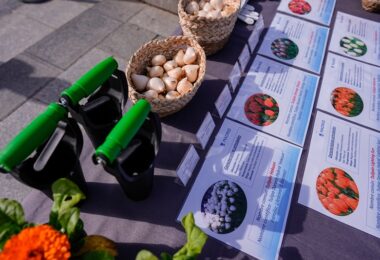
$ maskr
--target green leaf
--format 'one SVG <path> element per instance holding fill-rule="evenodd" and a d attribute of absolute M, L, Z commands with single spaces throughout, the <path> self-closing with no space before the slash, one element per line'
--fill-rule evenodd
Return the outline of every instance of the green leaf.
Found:
<path fill-rule="evenodd" d="M 14 200 L 11 200 L 4 198 L 0 200 L 0 249 L 2 249 L 5 243 L 11 236 L 20 232 L 25 225 L 27 225 L 24 218 L 24 212 L 21 204 Z"/>
<path fill-rule="evenodd" d="M 11 223 L 5 223 L 0 225 L 0 252 L 6 242 L 12 235 L 17 234 L 21 231 L 22 228 L 18 226 Z"/>
<path fill-rule="evenodd" d="M 65 178 L 61 178 L 53 183 L 52 188 L 54 202 L 52 208 L 50 215 L 49 224 L 58 230 L 68 235 L 70 242 L 73 246 L 82 246 L 78 244 L 84 237 L 86 235 L 83 226 L 83 222 L 80 218 L 80 212 L 78 208 L 74 207 L 76 205 L 83 199 L 86 199 L 84 194 L 75 183 Z"/>
<path fill-rule="evenodd" d="M 84 194 L 75 183 L 65 178 L 61 178 L 53 183 L 52 188 L 53 196 L 53 200 L 54 200 L 52 208 L 52 212 L 58 212 L 62 210 L 69 209 L 73 207 L 78 204 L 81 200 L 86 198 Z"/>
<path fill-rule="evenodd" d="M 172 256 L 165 252 L 162 252 L 160 255 L 161 260 L 171 260 L 174 258 Z"/>
<path fill-rule="evenodd" d="M 137 255 L 135 260 L 159 260 L 154 254 L 147 250 L 141 250 Z"/>
<path fill-rule="evenodd" d="M 58 220 L 63 230 L 60 230 L 69 236 L 69 239 L 73 233 L 74 233 L 80 219 L 79 217 L 80 213 L 79 209 L 77 208 L 70 208 L 72 209 L 68 209 L 61 211 L 58 217 Z"/>
<path fill-rule="evenodd" d="M 85 254 L 80 258 L 83 260 L 113 260 L 116 258 L 110 254 L 106 251 L 99 250 L 97 251 L 91 251 Z"/>
<path fill-rule="evenodd" d="M 86 231 L 85 233 L 84 228 L 83 222 L 80 218 L 80 211 L 78 208 L 74 207 L 75 208 L 68 209 L 61 211 L 58 217 L 58 222 L 60 227 L 60 231 L 68 235 L 69 240 L 71 245 L 72 245 L 72 250 L 75 251 L 82 247 L 84 240 L 83 240 L 86 235 Z"/>
<path fill-rule="evenodd" d="M 207 240 L 208 236 L 200 229 L 195 225 L 193 214 L 191 212 L 185 216 L 182 220 L 182 224 L 186 232 L 187 238 L 187 242 L 173 257 L 174 260 L 191 259 L 195 259 L 201 252 L 203 247 Z"/>
<path fill-rule="evenodd" d="M 182 220 L 182 224 L 186 232 L 187 238 L 187 243 L 172 257 L 166 253 L 161 253 L 161 260 L 190 260 L 195 259 L 201 252 L 205 243 L 206 243 L 208 236 L 200 229 L 196 226 L 194 220 L 193 213 L 190 212 L 189 214 L 185 216 Z M 136 260 L 158 260 L 158 258 L 149 251 L 145 250 L 141 250 L 136 257 Z"/>
<path fill-rule="evenodd" d="M 112 255 L 113 256 L 117 256 L 117 247 L 114 241 L 111 240 L 103 236 L 99 235 L 89 235 L 91 236 L 86 236 L 83 240 L 83 246 L 80 247 L 78 251 L 75 252 L 75 255 L 80 256 L 87 253 L 87 252 L 94 251 L 105 251 Z"/>
<path fill-rule="evenodd" d="M 25 222 L 24 216 L 24 212 L 22 207 L 21 204 L 14 200 L 10 200 L 5 198 L 1 198 L 3 199 L 0 199 L 0 223 L 8 222 L 12 222 L 18 225 L 23 225 Z"/>

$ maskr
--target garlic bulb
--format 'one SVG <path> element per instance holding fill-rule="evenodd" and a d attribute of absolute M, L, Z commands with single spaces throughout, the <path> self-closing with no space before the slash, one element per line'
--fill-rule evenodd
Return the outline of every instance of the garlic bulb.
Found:
<path fill-rule="evenodd" d="M 208 12 L 212 11 L 213 8 L 210 3 L 206 2 L 208 3 L 205 3 L 203 7 L 203 11 Z"/>
<path fill-rule="evenodd" d="M 171 70 L 166 73 L 169 75 L 169 76 L 178 80 L 182 78 L 183 74 L 183 72 L 181 68 L 177 67 L 177 68 Z"/>
<path fill-rule="evenodd" d="M 176 89 L 177 83 L 178 83 L 177 79 L 173 78 L 169 76 L 162 78 L 164 82 L 166 87 L 166 91 L 168 92 Z"/>
<path fill-rule="evenodd" d="M 221 15 L 224 16 L 228 16 L 230 15 L 235 11 L 233 6 L 225 6 L 223 10 L 221 11 Z"/>
<path fill-rule="evenodd" d="M 147 67 L 147 72 L 148 70 L 149 77 L 153 78 L 154 77 L 161 77 L 163 75 L 164 71 L 164 69 L 160 66 L 155 66 L 151 67 Z"/>
<path fill-rule="evenodd" d="M 191 64 L 195 62 L 197 58 L 197 56 L 194 48 L 192 47 L 188 47 L 186 50 L 185 54 L 183 58 L 184 63 L 187 64 Z"/>
<path fill-rule="evenodd" d="M 197 80 L 198 74 L 199 65 L 187 65 L 182 68 L 185 72 L 187 78 L 189 82 L 193 83 L 194 82 Z"/>
<path fill-rule="evenodd" d="M 183 58 L 185 54 L 186 53 L 182 50 L 179 50 L 176 55 L 175 54 L 174 61 L 175 61 L 177 65 L 183 67 L 181 66 L 185 65 L 184 60 L 183 62 Z"/>
<path fill-rule="evenodd" d="M 207 15 L 207 17 L 212 18 L 217 18 L 221 17 L 221 12 L 218 10 L 212 10 L 214 11 L 210 11 Z"/>
<path fill-rule="evenodd" d="M 197 14 L 199 10 L 199 6 L 197 2 L 195 1 L 191 1 L 185 8 L 186 13 L 193 15 L 196 15 Z"/>
<path fill-rule="evenodd" d="M 180 95 L 181 94 L 176 91 L 171 91 L 167 93 L 165 97 L 167 98 L 165 99 L 172 100 L 179 97 Z"/>
<path fill-rule="evenodd" d="M 142 94 L 148 99 L 154 99 L 158 98 L 158 93 L 156 91 L 152 90 L 149 90 L 143 93 Z"/>
<path fill-rule="evenodd" d="M 180 81 L 179 82 L 177 86 L 177 91 L 181 94 L 185 94 L 191 90 L 193 86 L 187 79 L 188 78 L 185 78 Z"/>
<path fill-rule="evenodd" d="M 166 57 L 163 55 L 156 55 L 152 58 L 151 63 L 154 66 L 162 66 L 166 61 Z"/>
<path fill-rule="evenodd" d="M 200 17 L 215 18 L 219 18 L 223 16 L 228 16 L 232 13 L 233 13 L 235 8 L 230 5 L 225 4 L 226 0 L 200 0 L 199 3 L 192 1 L 187 5 L 185 9 L 187 13 L 194 15 L 198 15 Z"/>
<path fill-rule="evenodd" d="M 132 74 L 131 77 L 136 90 L 141 92 L 141 91 L 145 90 L 147 83 L 149 80 L 149 78 L 144 75 L 134 74 Z"/>
<path fill-rule="evenodd" d="M 168 71 L 173 69 L 179 66 L 177 64 L 174 60 L 170 60 L 168 61 L 164 64 L 164 67 L 165 71 Z"/>
<path fill-rule="evenodd" d="M 201 9 L 198 13 L 198 16 L 201 17 L 207 17 L 207 13 L 208 14 L 206 11 L 202 10 Z"/>
<path fill-rule="evenodd" d="M 216 10 L 222 10 L 224 6 L 223 0 L 210 0 L 210 5 Z"/>
<path fill-rule="evenodd" d="M 165 99 L 165 96 L 161 94 L 160 95 L 159 93 L 158 98 L 161 100 Z"/>
<path fill-rule="evenodd" d="M 208 2 L 204 0 L 200 0 L 199 3 L 200 10 L 201 9 L 203 9 L 205 4 Z"/>
<path fill-rule="evenodd" d="M 147 84 L 147 88 L 150 90 L 153 90 L 157 92 L 157 93 L 161 93 L 165 91 L 165 85 L 163 81 L 160 78 L 154 77 L 150 79 Z"/>

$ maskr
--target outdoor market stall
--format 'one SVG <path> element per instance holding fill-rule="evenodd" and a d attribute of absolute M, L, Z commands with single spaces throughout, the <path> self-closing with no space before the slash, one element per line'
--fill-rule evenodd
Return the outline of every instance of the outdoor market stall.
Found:
<path fill-rule="evenodd" d="M 240 122 L 241 117 L 233 114 L 234 103 L 244 90 L 244 77 L 257 58 L 257 52 L 266 54 L 262 47 L 266 37 L 276 33 L 268 29 L 277 12 L 279 1 L 250 1 L 262 17 L 264 28 L 260 35 L 261 25 L 259 21 L 252 25 L 247 25 L 240 21 L 237 22 L 229 40 L 221 51 L 207 57 L 205 77 L 195 96 L 183 109 L 169 116 L 161 118 L 162 130 L 161 142 L 155 164 L 153 188 L 149 197 L 141 201 L 134 201 L 126 197 L 117 180 L 99 165 L 95 165 L 93 161 L 94 147 L 85 133 L 83 147 L 80 157 L 82 170 L 87 183 L 88 197 L 81 206 L 81 214 L 87 233 L 103 235 L 117 242 L 120 259 L 133 259 L 141 249 L 148 249 L 157 255 L 161 252 L 173 253 L 184 244 L 186 236 L 177 219 L 201 168 L 207 153 L 227 116 Z M 304 127 L 305 137 L 284 139 L 299 146 L 300 157 L 288 216 L 284 218 L 286 224 L 279 254 L 280 259 L 373 259 L 380 257 L 380 238 L 329 217 L 303 205 L 298 202 L 304 176 L 309 174 L 305 171 L 314 125 L 317 113 L 317 102 L 315 100 L 310 118 Z M 331 76 L 329 70 L 325 70 L 329 45 L 333 30 L 344 30 L 335 26 L 338 11 L 374 21 L 380 22 L 380 15 L 365 12 L 358 1 L 337 0 L 329 29 L 323 25 L 329 23 L 321 21 L 318 28 L 326 31 L 328 38 L 326 48 L 318 65 L 307 68 L 299 73 L 307 73 L 311 78 L 320 76 L 320 80 L 315 83 L 314 95 L 318 97 L 323 79 Z M 23 202 L 27 219 L 40 223 L 46 223 L 52 202 L 45 194 L 39 191 L 33 191 Z M 199 259 L 249 259 L 253 257 L 210 236 Z M 200 158 L 187 184 L 182 183 L 177 174 L 191 144 Z M 302 68 L 302 59 L 289 63 Z M 268 133 L 272 135 L 277 135 L 276 131 Z M 217 100 L 222 96 L 224 101 Z M 314 33 L 311 29 L 306 33 Z M 301 54 L 303 46 L 299 46 Z M 222 108 L 224 103 L 226 111 Z M 228 99 L 230 93 L 232 98 Z"/>

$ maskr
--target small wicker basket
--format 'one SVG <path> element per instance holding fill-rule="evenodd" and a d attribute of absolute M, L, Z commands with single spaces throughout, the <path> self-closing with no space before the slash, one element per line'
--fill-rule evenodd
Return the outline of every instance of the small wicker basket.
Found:
<path fill-rule="evenodd" d="M 230 15 L 217 18 L 202 17 L 195 15 L 191 15 L 185 12 L 185 8 L 188 3 L 195 0 L 180 0 L 178 4 L 178 12 L 180 24 L 184 35 L 194 37 L 204 49 L 206 55 L 210 55 L 215 53 L 224 47 L 227 42 L 236 22 L 240 6 L 240 0 L 228 0 L 224 2 L 226 6 L 231 9 Z"/>
<path fill-rule="evenodd" d="M 362 6 L 364 10 L 371 12 L 380 12 L 380 0 L 362 0 Z"/>
<path fill-rule="evenodd" d="M 189 37 L 183 36 L 173 36 L 162 40 L 153 40 L 145 44 L 136 51 L 130 59 L 126 71 L 126 75 L 129 87 L 129 97 L 132 102 L 135 103 L 140 99 L 145 98 L 143 95 L 136 91 L 131 76 L 133 73 L 140 74 L 145 74 L 146 68 L 149 64 L 153 56 L 160 54 L 164 55 L 166 57 L 174 57 L 177 52 L 181 49 L 185 50 L 189 46 L 193 47 L 197 54 L 197 59 L 196 64 L 200 65 L 198 72 L 198 79 L 193 83 L 193 87 L 191 91 L 172 100 L 164 99 L 158 99 L 148 100 L 152 107 L 152 111 L 158 113 L 160 117 L 163 117 L 175 113 L 184 107 L 193 97 L 196 93 L 204 78 L 206 66 L 206 57 L 204 51 L 197 41 Z"/>

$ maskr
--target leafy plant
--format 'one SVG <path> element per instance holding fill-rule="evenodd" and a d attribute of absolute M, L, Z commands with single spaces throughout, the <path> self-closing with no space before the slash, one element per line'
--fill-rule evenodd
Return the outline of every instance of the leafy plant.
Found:
<path fill-rule="evenodd" d="M 58 230 L 68 235 L 70 243 L 74 246 L 74 251 L 81 247 L 83 244 L 83 239 L 86 235 L 83 222 L 80 218 L 80 212 L 79 208 L 75 207 L 80 201 L 86 198 L 84 194 L 75 183 L 72 182 L 67 179 L 60 179 L 52 184 L 53 200 L 54 200 L 49 219 L 49 224 Z"/>
<path fill-rule="evenodd" d="M 52 185 L 53 199 L 53 203 L 49 218 L 47 225 L 62 233 L 66 234 L 71 246 L 71 259 L 76 260 L 114 260 L 117 253 L 116 247 L 113 241 L 98 235 L 93 235 L 87 236 L 85 231 L 83 222 L 80 218 L 80 210 L 75 206 L 86 197 L 76 184 L 67 179 L 63 178 L 58 180 Z M 41 226 L 25 221 L 24 212 L 21 204 L 16 201 L 7 199 L 0 199 L 0 259 L 2 256 L 2 251 L 6 242 L 14 235 L 18 234 L 28 227 Z M 200 253 L 207 239 L 207 235 L 195 225 L 193 214 L 190 213 L 182 219 L 182 223 L 187 235 L 187 243 L 176 253 L 172 256 L 166 253 L 162 253 L 159 257 L 163 260 L 186 260 L 195 259 Z M 158 260 L 157 256 L 146 250 L 141 250 L 135 260 Z M 15 246 L 11 248 L 19 250 Z"/>
<path fill-rule="evenodd" d="M 21 230 L 29 225 L 24 218 L 24 212 L 22 206 L 16 201 L 4 198 L 0 200 L 0 250 L 2 249 L 5 243 L 11 236 L 20 232 Z"/>
<path fill-rule="evenodd" d="M 67 179 L 63 178 L 56 181 L 52 186 L 53 198 L 53 202 L 48 225 L 61 232 L 67 235 L 71 246 L 71 252 L 75 259 L 108 260 L 114 259 L 117 253 L 113 242 L 101 236 L 91 236 L 91 241 L 102 241 L 107 240 L 109 248 L 99 246 L 99 243 L 89 243 L 84 228 L 83 222 L 80 218 L 80 210 L 76 206 L 80 201 L 86 198 L 84 194 L 76 184 Z M 3 248 L 7 240 L 19 233 L 25 228 L 34 226 L 34 223 L 28 223 L 24 217 L 24 212 L 21 204 L 14 200 L 4 199 L 0 199 L 0 253 Z M 86 250 L 81 250 L 84 246 Z"/>
<path fill-rule="evenodd" d="M 182 220 L 182 226 L 184 227 L 187 237 L 187 241 L 185 245 L 177 252 L 172 256 L 166 253 L 160 254 L 161 260 L 188 260 L 195 259 L 201 252 L 203 247 L 206 242 L 208 237 L 202 230 L 198 228 L 195 224 L 194 218 L 192 213 L 187 214 Z M 137 254 L 136 260 L 158 260 L 160 259 L 148 250 L 142 250 Z"/>

